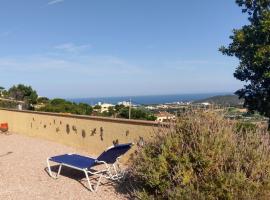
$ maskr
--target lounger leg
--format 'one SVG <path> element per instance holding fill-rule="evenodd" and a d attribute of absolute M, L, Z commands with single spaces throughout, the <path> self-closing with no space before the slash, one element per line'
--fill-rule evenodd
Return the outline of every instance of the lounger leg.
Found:
<path fill-rule="evenodd" d="M 117 180 L 120 179 L 118 172 L 116 168 L 115 164 L 113 164 L 113 168 L 115 173 L 112 177 L 112 178 Z M 115 179 L 115 177 L 116 177 L 116 178 Z"/>
<path fill-rule="evenodd" d="M 95 188 L 94 189 L 91 183 L 89 178 L 88 173 L 85 169 L 84 171 L 89 187 L 90 191 L 92 192 L 96 192 L 100 184 L 100 183 L 102 176 L 103 175 L 99 175 L 99 178 Z"/>
<path fill-rule="evenodd" d="M 94 190 L 90 181 L 88 174 L 86 170 L 84 170 L 85 175 L 89 186 L 89 189 L 92 191 L 90 192 L 94 192 Z"/>
<path fill-rule="evenodd" d="M 62 168 L 62 164 L 61 163 L 58 169 L 58 172 L 56 177 L 57 179 L 60 174 Z"/>
<path fill-rule="evenodd" d="M 111 179 L 114 180 L 119 180 L 123 178 L 125 174 L 124 171 L 122 171 L 118 162 L 114 163 L 112 166 L 113 170 L 112 171 L 114 172 L 111 172 Z"/>
<path fill-rule="evenodd" d="M 117 170 L 117 166 L 116 168 L 115 164 L 111 165 L 106 165 L 106 174 L 108 175 L 104 176 L 104 177 L 108 179 L 115 180 L 117 180 L 121 178 L 121 177 L 118 171 Z"/>
<path fill-rule="evenodd" d="M 54 178 L 57 179 L 60 173 L 62 168 L 62 164 L 61 163 L 58 169 L 57 175 L 55 177 L 52 173 L 51 168 L 49 161 L 49 159 L 47 159 L 47 163 L 49 175 Z"/>
<path fill-rule="evenodd" d="M 50 165 L 49 160 L 48 158 L 47 160 L 47 164 L 49 175 L 52 177 L 54 177 L 52 174 Z"/>
<path fill-rule="evenodd" d="M 105 175 L 102 176 L 107 179 L 111 179 L 111 178 L 113 175 L 111 170 L 112 166 L 107 164 L 108 163 L 104 163 L 105 165 L 106 170 L 104 170 L 105 174 Z"/>
<path fill-rule="evenodd" d="M 99 178 L 97 184 L 96 185 L 95 190 L 96 192 L 99 186 L 101 181 L 102 175 L 100 173 Z"/>
<path fill-rule="evenodd" d="M 112 166 L 113 170 L 113 174 L 112 172 L 111 175 L 110 179 L 113 180 L 119 180 L 124 177 L 123 176 L 123 175 L 119 166 L 117 165 L 116 167 L 116 164 L 113 164 Z"/>

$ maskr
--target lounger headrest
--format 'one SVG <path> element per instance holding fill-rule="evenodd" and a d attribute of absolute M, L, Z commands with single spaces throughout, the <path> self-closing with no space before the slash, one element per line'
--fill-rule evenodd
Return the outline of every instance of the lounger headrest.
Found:
<path fill-rule="evenodd" d="M 132 147 L 132 143 L 129 143 L 125 144 L 120 144 L 113 146 L 109 148 L 100 155 L 97 159 L 97 160 L 101 161 L 105 161 L 107 163 L 111 164 L 115 162 L 117 158 L 124 154 Z"/>

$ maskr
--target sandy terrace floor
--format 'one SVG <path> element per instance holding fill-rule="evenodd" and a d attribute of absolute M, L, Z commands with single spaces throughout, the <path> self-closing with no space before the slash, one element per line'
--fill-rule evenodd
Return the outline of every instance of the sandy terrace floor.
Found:
<path fill-rule="evenodd" d="M 11 200 L 19 199 L 21 200 L 25 199 L 29 200 L 36 199 L 34 200 L 49 199 L 63 199 L 67 200 L 76 199 L 76 200 L 83 199 L 104 199 L 108 200 L 115 199 L 126 199 L 124 195 L 117 193 L 112 183 L 103 179 L 102 183 L 95 194 L 86 189 L 87 184 L 83 174 L 75 170 L 63 168 L 61 176 L 56 180 L 52 179 L 47 173 L 45 169 L 46 167 L 46 158 L 55 155 L 72 152 L 80 153 L 86 155 L 84 152 L 79 152 L 69 147 L 48 141 L 24 136 L 14 134 L 8 135 L 0 135 L 0 199 Z"/>

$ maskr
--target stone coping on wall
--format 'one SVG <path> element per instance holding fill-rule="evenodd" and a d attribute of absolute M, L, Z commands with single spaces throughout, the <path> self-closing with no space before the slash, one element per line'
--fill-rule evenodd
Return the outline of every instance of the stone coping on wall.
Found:
<path fill-rule="evenodd" d="M 24 110 L 10 109 L 0 108 L 0 110 L 8 111 L 13 112 L 26 113 L 43 115 L 52 116 L 63 117 L 70 118 L 83 119 L 88 120 L 105 121 L 103 122 L 121 123 L 130 124 L 148 126 L 154 126 L 167 125 L 166 123 L 154 122 L 155 121 L 138 120 L 134 120 L 118 118 L 102 117 L 95 116 L 79 115 L 66 113 L 62 113 L 44 112 L 34 111 Z"/>

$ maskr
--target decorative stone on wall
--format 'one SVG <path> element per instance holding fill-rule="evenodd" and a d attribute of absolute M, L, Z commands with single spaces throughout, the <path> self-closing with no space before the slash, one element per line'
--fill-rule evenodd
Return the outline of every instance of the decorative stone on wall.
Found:
<path fill-rule="evenodd" d="M 66 124 L 66 133 L 69 134 L 70 132 L 70 125 L 68 124 Z"/>

